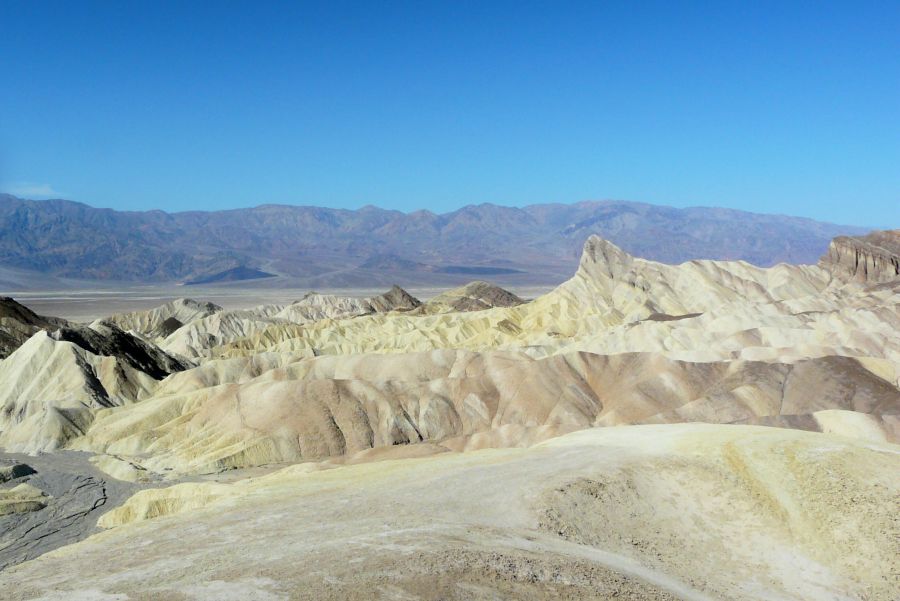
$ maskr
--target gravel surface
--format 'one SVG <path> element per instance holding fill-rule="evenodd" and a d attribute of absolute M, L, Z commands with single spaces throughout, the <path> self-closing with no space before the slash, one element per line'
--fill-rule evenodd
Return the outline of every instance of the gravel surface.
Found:
<path fill-rule="evenodd" d="M 0 453 L 0 468 L 25 463 L 37 472 L 5 482 L 0 487 L 9 488 L 27 482 L 52 497 L 45 508 L 36 511 L 0 516 L 0 572 L 8 567 L 34 558 L 59 547 L 79 541 L 100 530 L 96 527 L 97 519 L 104 513 L 120 504 L 143 486 L 113 479 L 96 469 L 89 461 L 90 453 L 65 451 L 47 455 L 32 456 L 20 454 Z"/>

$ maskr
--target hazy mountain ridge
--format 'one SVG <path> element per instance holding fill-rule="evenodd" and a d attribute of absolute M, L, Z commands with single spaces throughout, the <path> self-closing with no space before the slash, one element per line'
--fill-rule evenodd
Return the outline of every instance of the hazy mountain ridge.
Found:
<path fill-rule="evenodd" d="M 518 209 L 481 203 L 440 215 L 427 211 L 406 213 L 369 206 L 356 210 L 277 205 L 212 212 L 122 212 L 63 200 L 31 201 L 0 194 L 0 265 L 66 277 L 89 279 L 176 281 L 201 278 L 243 267 L 301 279 L 310 285 L 381 285 L 388 279 L 406 285 L 404 279 L 456 284 L 472 268 L 495 268 L 510 272 L 491 271 L 511 281 L 559 283 L 577 264 L 582 242 L 589 234 L 600 234 L 634 255 L 673 264 L 698 258 L 740 259 L 764 266 L 779 262 L 815 263 L 836 235 L 865 233 L 865 228 L 833 225 L 800 218 L 709 208 L 679 209 L 631 202 L 609 201 L 534 205 Z"/>

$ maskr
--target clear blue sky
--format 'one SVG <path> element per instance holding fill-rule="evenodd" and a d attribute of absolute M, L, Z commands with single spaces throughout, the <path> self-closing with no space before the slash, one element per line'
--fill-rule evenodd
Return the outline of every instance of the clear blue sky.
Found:
<path fill-rule="evenodd" d="M 800 215 L 849 224 L 900 227 L 900 2 L 494 2 L 80 2 L 0 1 L 0 63 L 4 83 L 0 98 L 0 189 L 28 197 L 63 197 L 117 209 L 213 209 L 279 203 L 353 207 L 369 204 L 404 210 L 427 208 L 439 212 L 480 201 L 511 205 L 613 198 L 683 206 L 704 205 Z"/>

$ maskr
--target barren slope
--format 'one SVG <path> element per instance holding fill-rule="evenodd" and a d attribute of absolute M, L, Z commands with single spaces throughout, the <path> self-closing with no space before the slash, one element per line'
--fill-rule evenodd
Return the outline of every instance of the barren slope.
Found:
<path fill-rule="evenodd" d="M 771 424 L 818 430 L 836 430 L 875 440 L 900 440 L 900 391 L 851 359 L 837 357 L 786 364 L 738 361 L 711 363 L 686 363 L 651 354 L 599 355 L 576 353 L 535 360 L 519 353 L 484 353 L 445 350 L 414 354 L 307 358 L 261 372 L 254 364 L 231 360 L 223 373 L 220 362 L 207 363 L 213 373 L 207 378 L 196 378 L 206 367 L 168 378 L 153 397 L 138 404 L 100 411 L 85 436 L 73 442 L 73 448 L 116 455 L 160 474 L 207 473 L 229 468 L 323 459 L 401 444 L 431 442 L 453 450 L 528 444 L 570 431 L 600 425 L 695 421 L 723 423 L 769 419 Z M 831 410 L 831 421 L 822 421 L 820 413 Z M 855 420 L 855 429 L 841 427 L 847 420 Z"/>
<path fill-rule="evenodd" d="M 660 599 L 706 600 L 896 599 L 900 532 L 895 516 L 900 458 L 898 447 L 788 430 L 695 425 L 663 425 L 584 430 L 529 448 L 442 454 L 329 469 L 327 464 L 291 467 L 268 476 L 232 484 L 194 483 L 141 492 L 100 521 L 109 531 L 0 573 L 0 585 L 12 599 L 63 598 L 104 599 L 495 599 Z"/>
<path fill-rule="evenodd" d="M 29 452 L 86 451 L 94 480 L 116 479 L 120 490 L 142 490 L 98 521 L 109 531 L 0 572 L 0 592 L 13 599 L 321 599 L 804 599 L 891 600 L 900 597 L 897 509 L 900 424 L 900 286 L 847 278 L 838 265 L 756 267 L 744 262 L 695 261 L 671 266 L 634 257 L 607 241 L 591 236 L 572 279 L 527 304 L 484 282 L 450 291 L 423 305 L 399 288 L 369 299 L 310 294 L 295 302 L 232 312 L 189 299 L 91 324 L 36 332 L 0 365 L 0 446 Z M 70 486 L 28 488 L 41 477 L 0 483 L 0 502 L 16 525 L 12 546 L 0 547 L 0 561 L 9 565 L 91 532 L 95 514 L 67 523 L 64 538 L 38 516 L 63 510 Z"/>

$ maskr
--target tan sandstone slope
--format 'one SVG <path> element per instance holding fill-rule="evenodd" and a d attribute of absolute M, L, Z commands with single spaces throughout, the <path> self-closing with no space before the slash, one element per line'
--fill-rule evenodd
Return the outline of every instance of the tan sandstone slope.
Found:
<path fill-rule="evenodd" d="M 46 425 L 47 417 L 7 420 L 0 440 L 15 441 L 20 449 L 72 448 L 121 456 L 147 469 L 171 475 L 344 455 L 370 448 L 425 441 L 456 449 L 525 444 L 564 432 L 599 425 L 696 421 L 764 424 L 844 433 L 876 440 L 898 440 L 900 397 L 896 384 L 900 354 L 898 294 L 891 289 L 869 289 L 837 280 L 824 268 L 781 265 L 765 270 L 742 263 L 696 261 L 674 267 L 633 258 L 601 238 L 589 239 L 577 274 L 556 290 L 527 304 L 468 312 L 420 316 L 399 288 L 377 301 L 313 295 L 280 310 L 220 312 L 189 322 L 158 343 L 171 353 L 192 355 L 201 365 L 157 382 L 112 369 L 112 388 L 132 391 L 111 404 L 89 399 L 91 386 L 66 377 L 64 391 L 31 393 L 24 384 L 12 386 L 5 403 L 22 416 L 41 414 L 49 398 L 71 399 L 79 404 L 77 428 Z M 50 354 L 44 351 L 4 361 L 8 381 L 29 380 Z"/>
<path fill-rule="evenodd" d="M 442 293 L 430 299 L 421 307 L 420 312 L 426 314 L 477 311 L 498 307 L 510 307 L 523 304 L 525 301 L 514 294 L 495 285 L 482 281 L 476 281 Z"/>
<path fill-rule="evenodd" d="M 170 374 L 188 368 L 189 364 L 167 354 L 154 346 L 107 323 L 97 322 L 88 327 L 64 327 L 49 333 L 41 329 L 0 364 L 0 446 L 7 451 L 32 453 L 57 449 L 86 432 L 98 409 L 129 404 L 151 395 L 159 380 Z"/>
<path fill-rule="evenodd" d="M 423 306 L 399 288 L 369 299 L 310 294 L 295 303 L 233 312 L 189 300 L 84 326 L 37 331 L 0 365 L 0 448 L 30 452 L 88 451 L 63 457 L 90 465 L 92 482 L 146 488 L 99 518 L 103 533 L 0 571 L 0 599 L 531 599 L 786 600 L 894 601 L 900 597 L 900 531 L 896 517 L 900 481 L 900 287 L 867 269 L 863 279 L 844 261 L 763 269 L 741 262 L 694 261 L 672 266 L 632 257 L 607 241 L 591 237 L 574 277 L 551 292 L 525 304 L 479 284 L 452 291 Z M 50 512 L 56 524 L 80 519 L 59 509 L 61 496 L 12 480 L 0 486 L 0 504 L 24 533 L 13 544 L 31 544 L 28 532 L 55 537 L 28 525 Z"/>
<path fill-rule="evenodd" d="M 343 319 L 365 315 L 395 311 L 408 311 L 420 306 L 420 302 L 401 288 L 396 286 L 382 295 L 366 298 L 345 297 L 312 293 L 289 305 L 265 305 L 248 310 L 217 311 L 187 322 L 158 337 L 157 341 L 166 351 L 193 359 L 207 356 L 212 348 L 259 333 L 270 327 L 289 328 L 322 320 Z"/>
<path fill-rule="evenodd" d="M 586 353 L 569 353 L 538 360 L 519 353 L 441 350 L 407 355 L 365 355 L 304 359 L 238 381 L 207 386 L 187 371 L 164 381 L 154 397 L 138 404 L 100 411 L 86 435 L 72 443 L 73 448 L 117 455 L 162 474 L 213 472 L 228 468 L 319 459 L 401 444 L 431 442 L 453 450 L 525 444 L 569 431 L 601 425 L 695 421 L 765 423 L 815 430 L 833 430 L 877 440 L 900 440 L 900 394 L 895 387 L 866 370 L 855 359 L 836 357 L 785 364 L 741 361 L 708 363 L 687 363 L 652 354 L 597 355 Z M 853 419 L 855 431 L 842 424 Z"/>
<path fill-rule="evenodd" d="M 223 310 L 220 306 L 206 302 L 201 302 L 183 297 L 150 310 L 116 314 L 107 319 L 125 331 L 129 330 L 140 333 L 151 338 L 165 337 L 186 323 L 207 317 Z"/>
<path fill-rule="evenodd" d="M 833 355 L 861 357 L 884 377 L 896 382 L 900 368 L 900 338 L 894 333 L 900 329 L 900 290 L 892 288 L 867 289 L 836 280 L 830 271 L 820 267 L 779 265 L 765 270 L 740 262 L 693 261 L 674 267 L 631 257 L 610 243 L 594 237 L 587 242 L 579 269 L 573 278 L 555 290 L 525 305 L 466 313 L 426 316 L 392 313 L 363 316 L 352 320 L 325 320 L 299 327 L 279 324 L 210 350 L 213 357 L 232 357 L 265 351 L 315 354 L 394 353 L 449 348 L 476 350 L 521 349 L 536 357 L 577 350 L 604 354 L 628 352 L 659 352 L 673 358 L 704 361 L 743 359 L 785 361 Z"/>
<path fill-rule="evenodd" d="M 693 424 L 587 429 L 528 448 L 449 453 L 333 468 L 327 464 L 304 464 L 233 484 L 199 482 L 143 491 L 100 521 L 109 531 L 0 573 L 0 586 L 9 599 L 465 599 L 800 600 L 823 599 L 890 601 L 897 598 L 900 540 L 896 511 L 900 454 L 897 446 L 781 429 Z"/>

